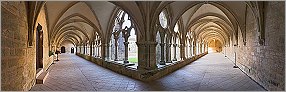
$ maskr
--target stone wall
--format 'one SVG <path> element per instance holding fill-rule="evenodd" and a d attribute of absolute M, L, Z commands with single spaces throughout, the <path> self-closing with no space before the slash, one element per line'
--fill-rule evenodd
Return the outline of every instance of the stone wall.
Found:
<path fill-rule="evenodd" d="M 76 49 L 72 43 L 70 42 L 64 41 L 60 46 L 60 47 L 64 46 L 66 51 L 66 53 L 71 54 L 71 48 L 74 48 L 74 54 L 76 50 Z"/>
<path fill-rule="evenodd" d="M 1 2 L 1 52 L 2 50 L 1 59 L 1 90 L 27 90 L 33 85 L 35 74 L 35 59 L 36 61 L 35 54 L 35 46 L 28 48 L 27 42 L 28 40 L 27 36 L 28 32 L 28 28 L 25 4 L 24 2 Z"/>
<path fill-rule="evenodd" d="M 261 45 L 257 42 L 259 41 L 258 34 L 257 24 L 254 19 L 255 19 L 252 14 L 249 8 L 247 9 L 246 22 L 246 44 L 244 47 L 241 36 L 239 36 L 238 50 L 237 55 L 237 60 L 238 64 L 242 71 L 243 71 L 252 78 L 268 90 L 285 90 L 284 85 L 285 87 L 285 56 L 284 48 L 285 34 L 285 30 L 284 28 L 285 24 L 284 20 L 285 20 L 285 12 L 284 2 L 265 2 L 265 11 L 264 9 L 265 19 L 265 44 Z"/>
<path fill-rule="evenodd" d="M 46 9 L 42 8 L 38 16 L 36 23 L 38 23 L 42 26 L 43 34 L 43 69 L 46 70 L 47 70 L 50 65 L 52 64 L 53 58 L 52 56 L 49 56 L 49 49 L 48 32 L 49 30 L 47 28 L 47 24 L 45 10 Z M 34 49 L 36 49 L 35 47 Z"/>
<path fill-rule="evenodd" d="M 124 64 L 116 62 L 108 61 L 106 61 L 102 59 L 88 56 L 83 54 L 77 53 L 75 54 L 96 64 L 109 69 L 115 72 L 125 75 L 129 77 L 143 81 L 151 81 L 157 79 L 175 71 L 202 57 L 207 54 L 209 54 L 206 52 L 198 55 L 197 55 L 185 60 L 179 61 L 175 63 L 170 64 L 163 67 L 147 71 L 139 71 L 138 69 L 134 69 L 130 67 L 126 67 Z"/>
<path fill-rule="evenodd" d="M 34 42 L 33 40 L 34 45 L 29 47 L 28 46 L 28 31 L 27 16 L 27 12 L 26 7 L 24 2 L 7 2 L 2 1 L 1 4 L 1 90 L 28 90 L 35 84 L 36 70 L 36 48 L 35 43 L 36 37 L 36 33 L 34 33 Z M 41 22 L 43 27 L 44 33 L 44 47 L 44 52 L 43 50 L 44 56 L 43 55 L 44 62 L 44 69 L 47 69 L 50 64 L 52 60 L 48 55 L 48 50 L 49 50 L 47 42 L 47 38 L 48 38 L 44 11 L 40 14 L 38 22 Z"/>

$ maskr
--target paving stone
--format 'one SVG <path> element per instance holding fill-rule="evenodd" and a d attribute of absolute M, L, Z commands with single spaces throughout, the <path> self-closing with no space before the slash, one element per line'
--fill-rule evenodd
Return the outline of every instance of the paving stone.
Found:
<path fill-rule="evenodd" d="M 242 91 L 246 90 L 251 91 L 264 91 L 264 89 L 248 77 L 237 68 L 232 68 L 233 63 L 227 59 L 220 53 L 211 53 L 186 66 L 181 69 L 159 79 L 151 82 L 144 82 L 133 79 L 101 67 L 93 63 L 79 57 L 75 55 L 69 54 L 60 54 L 60 61 L 50 67 L 50 74 L 44 84 L 37 84 L 33 87 L 32 87 L 31 91 L 93 91 L 97 90 L 98 91 L 200 91 L 198 90 L 205 91 L 224 91 L 231 91 L 238 90 Z"/>

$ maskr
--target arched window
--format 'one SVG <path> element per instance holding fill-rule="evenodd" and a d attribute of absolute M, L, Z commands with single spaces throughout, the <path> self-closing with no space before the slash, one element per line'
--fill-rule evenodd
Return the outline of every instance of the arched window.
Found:
<path fill-rule="evenodd" d="M 156 36 L 156 42 L 158 43 L 156 47 L 156 58 L 157 64 L 164 65 L 166 64 L 167 50 L 166 46 L 167 44 L 166 33 L 168 29 L 167 30 L 168 23 L 166 14 L 166 10 L 164 10 L 159 14 L 158 18 L 159 16 L 159 22 L 161 26 L 161 27 L 158 28 Z"/>
<path fill-rule="evenodd" d="M 158 31 L 156 35 L 156 43 L 157 41 L 158 45 L 156 45 L 156 64 L 159 64 L 161 59 L 161 49 L 160 42 L 161 44 L 161 39 L 159 31 Z"/>
<path fill-rule="evenodd" d="M 138 61 L 138 57 L 137 59 L 138 53 L 138 51 L 136 43 L 137 40 L 136 31 L 129 15 L 125 12 L 121 10 L 120 10 L 115 18 L 114 25 L 111 37 L 110 44 L 110 50 L 108 50 L 112 53 L 110 53 L 111 57 L 110 59 L 116 61 L 124 61 L 124 63 L 130 63 L 128 62 L 137 63 Z"/>
<path fill-rule="evenodd" d="M 180 34 L 179 27 L 178 23 L 176 23 L 174 29 L 173 28 L 174 32 L 173 43 L 173 48 L 174 52 L 173 50 L 174 55 L 173 53 L 174 57 L 173 55 L 173 61 L 179 61 L 180 59 L 180 39 L 179 32 Z"/>
<path fill-rule="evenodd" d="M 166 11 L 162 11 L 159 15 L 159 20 L 160 24 L 163 28 L 167 28 L 168 23 L 166 22 L 168 22 L 167 19 L 165 12 Z"/>

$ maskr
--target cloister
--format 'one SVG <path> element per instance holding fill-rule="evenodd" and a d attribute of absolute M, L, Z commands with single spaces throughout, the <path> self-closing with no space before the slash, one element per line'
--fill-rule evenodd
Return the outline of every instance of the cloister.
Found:
<path fill-rule="evenodd" d="M 183 91 L 199 91 L 204 90 L 233 91 L 237 90 L 260 91 L 271 90 L 280 91 L 285 90 L 285 8 L 285 1 L 1 1 L 1 90 L 6 91 L 20 90 L 25 91 L 31 90 L 36 91 L 42 90 L 47 91 L 97 91 L 137 91 L 141 90 L 146 91 L 172 91 L 176 90 Z"/>

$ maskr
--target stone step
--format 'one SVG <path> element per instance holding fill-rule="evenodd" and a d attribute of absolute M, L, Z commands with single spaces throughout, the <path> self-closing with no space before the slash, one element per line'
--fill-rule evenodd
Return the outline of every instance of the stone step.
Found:
<path fill-rule="evenodd" d="M 41 73 L 42 75 L 43 70 L 44 69 L 40 68 L 36 70 L 36 79 Z"/>
<path fill-rule="evenodd" d="M 47 71 L 42 72 L 37 78 L 36 76 L 36 84 L 43 84 L 44 83 L 46 79 L 49 74 L 49 72 Z"/>

